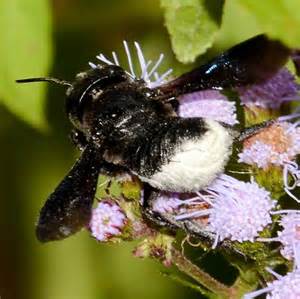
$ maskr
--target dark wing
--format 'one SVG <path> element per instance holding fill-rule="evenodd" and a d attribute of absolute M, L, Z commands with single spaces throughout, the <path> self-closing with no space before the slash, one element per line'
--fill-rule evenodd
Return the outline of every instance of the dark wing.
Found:
<path fill-rule="evenodd" d="M 294 64 L 297 76 L 300 76 L 300 50 L 298 49 L 297 49 L 292 52 L 292 60 Z"/>
<path fill-rule="evenodd" d="M 36 229 L 36 234 L 39 241 L 44 242 L 63 239 L 75 233 L 88 224 L 91 216 L 92 206 L 97 184 L 98 175 L 100 170 L 99 151 L 88 145 L 85 149 L 80 157 L 68 174 L 49 197 L 41 210 Z"/>
<path fill-rule="evenodd" d="M 182 75 L 174 80 L 156 88 L 161 97 L 159 98 L 164 99 L 192 92 L 209 89 L 217 89 L 230 88 L 262 82 L 272 77 L 286 62 L 291 53 L 291 50 L 278 41 L 270 40 L 264 35 L 258 35 L 235 46 L 215 58 L 209 62 L 189 72 Z"/>

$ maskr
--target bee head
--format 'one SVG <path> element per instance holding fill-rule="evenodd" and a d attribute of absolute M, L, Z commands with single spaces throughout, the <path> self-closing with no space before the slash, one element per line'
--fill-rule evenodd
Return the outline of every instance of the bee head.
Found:
<path fill-rule="evenodd" d="M 87 71 L 82 73 L 77 74 L 75 80 L 67 90 L 66 107 L 66 111 L 70 119 L 74 125 L 80 129 L 82 122 L 83 117 L 86 107 L 106 89 L 129 79 L 125 72 L 121 67 L 114 65 L 98 65 L 98 66 Z"/>
<path fill-rule="evenodd" d="M 82 121 L 85 109 L 89 103 L 91 103 L 95 97 L 101 93 L 106 89 L 124 81 L 129 80 L 129 78 L 125 71 L 120 67 L 115 65 L 95 65 L 90 70 L 77 74 L 74 81 L 71 84 L 70 82 L 54 78 L 32 78 L 16 80 L 17 83 L 42 82 L 41 81 L 51 82 L 62 85 L 68 86 L 66 93 L 66 111 L 72 123 L 79 129 L 82 127 Z"/>

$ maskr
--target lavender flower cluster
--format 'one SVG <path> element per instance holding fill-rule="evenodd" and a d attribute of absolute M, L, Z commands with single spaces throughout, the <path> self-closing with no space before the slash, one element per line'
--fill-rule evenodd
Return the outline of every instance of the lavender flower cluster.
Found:
<path fill-rule="evenodd" d="M 278 201 L 272 198 L 272 194 L 256 181 L 254 174 L 249 181 L 243 181 L 224 173 L 219 175 L 215 181 L 204 189 L 194 194 L 190 194 L 162 193 L 153 201 L 152 206 L 153 211 L 171 219 L 176 223 L 188 220 L 203 227 L 215 237 L 211 248 L 216 247 L 225 240 L 233 242 L 278 242 L 281 255 L 286 259 L 294 263 L 294 269 L 283 276 L 268 268 L 267 270 L 274 276 L 275 280 L 268 283 L 265 288 L 246 294 L 245 298 L 253 298 L 267 292 L 267 298 L 300 298 L 300 210 L 281 210 Z M 288 196 L 300 203 L 295 190 L 300 186 L 300 169 L 297 163 L 297 158 L 300 153 L 300 121 L 297 121 L 298 113 L 293 115 L 281 117 L 271 125 L 263 129 L 243 142 L 243 148 L 238 155 L 238 162 L 248 165 L 249 170 L 257 169 L 265 172 L 270 171 L 274 168 L 279 168 L 282 174 L 283 189 Z M 296 82 L 294 76 L 284 68 L 266 83 L 238 89 L 239 96 L 244 107 L 249 110 L 258 107 L 265 112 L 272 110 L 280 111 L 281 107 L 291 101 L 299 100 L 299 86 Z M 182 117 L 204 117 L 213 119 L 231 126 L 239 124 L 235 104 L 227 99 L 221 92 L 209 90 L 185 95 L 181 97 L 178 115 Z M 121 208 L 118 202 L 105 200 L 99 202 L 93 213 L 89 228 L 93 237 L 100 241 L 106 242 L 123 234 L 128 219 L 136 225 L 137 221 L 133 221 L 132 212 Z M 140 76 L 136 75 L 127 43 L 124 44 L 130 70 L 128 74 L 133 77 L 142 78 L 150 88 L 160 85 L 171 72 L 171 69 L 161 76 L 158 75 L 157 70 L 163 58 L 162 54 L 150 70 L 151 61 L 146 61 L 139 45 L 135 43 L 141 69 Z M 262 233 L 274 224 L 275 218 L 280 228 L 274 237 L 262 237 Z M 113 61 L 101 54 L 97 57 L 102 61 L 111 64 L 119 64 L 117 55 L 113 52 Z"/>

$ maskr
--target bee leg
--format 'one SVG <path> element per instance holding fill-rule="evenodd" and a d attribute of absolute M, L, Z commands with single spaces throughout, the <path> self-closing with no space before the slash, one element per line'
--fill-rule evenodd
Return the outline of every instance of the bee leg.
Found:
<path fill-rule="evenodd" d="M 179 227 L 173 223 L 170 222 L 164 217 L 159 213 L 154 211 L 150 208 L 143 208 L 142 213 L 145 219 L 151 223 L 153 225 L 154 225 L 159 228 L 165 229 L 169 231 L 175 232 Z"/>
<path fill-rule="evenodd" d="M 237 139 L 237 141 L 243 141 L 252 136 L 258 133 L 263 129 L 272 125 L 277 121 L 275 120 L 268 120 L 263 122 L 246 128 L 242 130 Z"/>

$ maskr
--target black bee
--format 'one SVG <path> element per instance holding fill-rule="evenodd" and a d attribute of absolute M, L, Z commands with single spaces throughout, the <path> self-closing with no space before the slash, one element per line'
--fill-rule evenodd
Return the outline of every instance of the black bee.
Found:
<path fill-rule="evenodd" d="M 136 175 L 150 188 L 167 191 L 186 192 L 197 191 L 206 186 L 223 170 L 231 154 L 231 148 L 236 134 L 232 128 L 221 123 L 203 118 L 181 118 L 177 116 L 178 96 L 200 90 L 232 88 L 261 82 L 270 78 L 285 64 L 291 51 L 279 42 L 270 40 L 265 35 L 259 35 L 240 44 L 223 53 L 208 63 L 169 82 L 150 88 L 144 80 L 135 78 L 118 65 L 95 65 L 88 71 L 78 74 L 72 83 L 50 78 L 36 78 L 19 80 L 16 82 L 52 81 L 68 86 L 66 94 L 66 111 L 73 126 L 77 143 L 82 150 L 81 156 L 68 174 L 49 197 L 41 211 L 36 230 L 37 238 L 43 242 L 65 238 L 76 232 L 89 223 L 99 173 L 113 169 L 121 169 Z"/>

